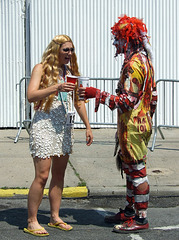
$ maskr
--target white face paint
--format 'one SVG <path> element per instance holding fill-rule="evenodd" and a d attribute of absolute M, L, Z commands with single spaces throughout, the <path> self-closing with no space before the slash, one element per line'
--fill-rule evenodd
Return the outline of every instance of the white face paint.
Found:
<path fill-rule="evenodd" d="M 119 40 L 117 40 L 115 39 L 113 43 L 114 46 L 115 44 L 115 46 L 119 44 Z"/>
<path fill-rule="evenodd" d="M 118 39 L 120 40 L 115 39 L 113 43 L 113 44 L 116 48 L 116 55 L 123 53 L 124 53 L 124 49 L 125 39 Z"/>

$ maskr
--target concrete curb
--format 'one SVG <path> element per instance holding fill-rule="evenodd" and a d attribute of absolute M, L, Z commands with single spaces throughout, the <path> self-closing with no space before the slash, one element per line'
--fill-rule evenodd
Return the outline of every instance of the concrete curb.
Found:
<path fill-rule="evenodd" d="M 88 195 L 88 191 L 87 187 L 68 187 L 63 189 L 62 197 L 67 198 L 78 198 L 87 197 Z M 28 195 L 29 189 L 0 189 L 0 197 L 12 197 L 17 195 L 24 196 Z M 49 189 L 45 189 L 44 192 L 44 196 L 48 196 Z"/>

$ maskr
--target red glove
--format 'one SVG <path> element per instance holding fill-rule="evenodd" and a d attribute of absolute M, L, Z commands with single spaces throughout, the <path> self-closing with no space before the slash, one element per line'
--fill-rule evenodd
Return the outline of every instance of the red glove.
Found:
<path fill-rule="evenodd" d="M 85 99 L 91 98 L 95 98 L 96 96 L 97 90 L 99 89 L 92 87 L 87 87 L 85 90 Z"/>

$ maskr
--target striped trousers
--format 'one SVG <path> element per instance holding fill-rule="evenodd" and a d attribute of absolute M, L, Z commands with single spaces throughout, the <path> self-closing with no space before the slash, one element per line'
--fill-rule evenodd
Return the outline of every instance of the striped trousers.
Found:
<path fill-rule="evenodd" d="M 126 206 L 129 205 L 134 206 L 134 207 L 138 213 L 141 209 L 143 212 L 147 212 L 144 210 L 147 210 L 148 206 L 149 196 L 149 185 L 148 178 L 146 174 L 146 166 L 145 162 L 141 161 L 142 162 L 134 163 L 130 163 L 128 164 L 123 162 L 122 164 L 122 168 L 126 175 L 127 192 L 126 193 Z M 143 192 L 139 191 L 137 187 L 144 182 L 147 182 L 148 186 Z"/>

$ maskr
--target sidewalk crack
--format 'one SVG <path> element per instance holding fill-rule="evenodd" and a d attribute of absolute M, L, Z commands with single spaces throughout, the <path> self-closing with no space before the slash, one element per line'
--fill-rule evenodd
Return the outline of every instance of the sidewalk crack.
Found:
<path fill-rule="evenodd" d="M 79 173 L 77 171 L 69 159 L 69 164 L 73 170 L 75 174 L 79 180 L 80 182 L 79 181 L 78 186 L 86 186 L 86 183 L 84 179 L 82 178 L 81 177 Z"/>

